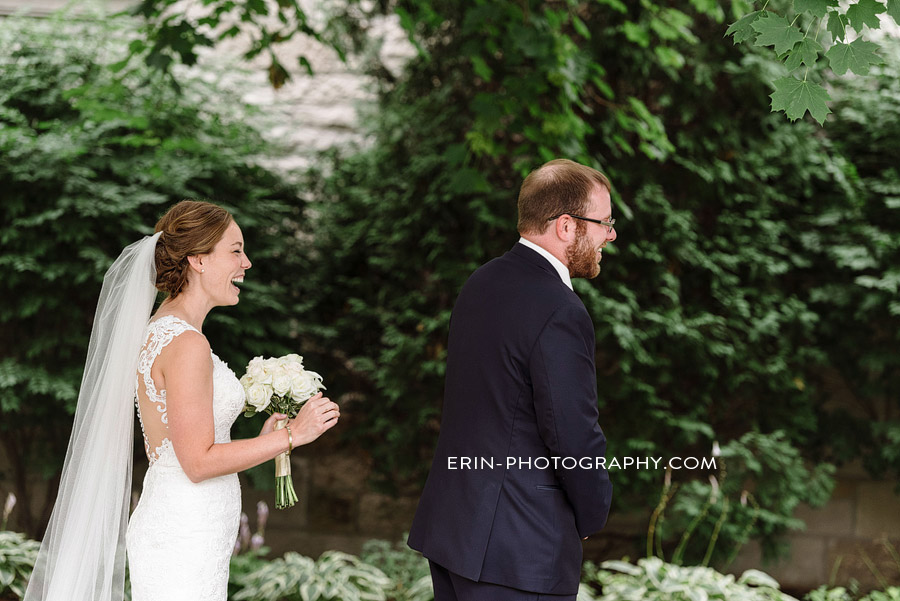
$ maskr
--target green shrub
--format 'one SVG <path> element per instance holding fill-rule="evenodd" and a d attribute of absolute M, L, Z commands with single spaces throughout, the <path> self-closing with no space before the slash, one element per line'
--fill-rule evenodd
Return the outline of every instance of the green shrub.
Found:
<path fill-rule="evenodd" d="M 199 80 L 184 80 L 182 96 L 144 68 L 120 78 L 106 64 L 125 53 L 130 34 L 130 20 L 95 22 L 60 18 L 48 20 L 10 18 L 0 20 L 0 225 L 2 279 L 0 317 L 0 435 L 13 472 L 11 482 L 27 484 L 15 489 L 23 510 L 16 515 L 18 528 L 35 535 L 43 528 L 37 516 L 48 515 L 26 487 L 35 472 L 49 479 L 62 465 L 102 275 L 124 246 L 148 234 L 167 207 L 184 198 L 210 199 L 232 210 L 243 229 L 249 255 L 253 261 L 239 306 L 213 312 L 205 329 L 215 351 L 239 372 L 253 354 L 297 351 L 284 278 L 304 271 L 303 261 L 290 249 L 301 208 L 295 189 L 281 176 L 257 164 L 272 150 L 253 127 L 254 115 L 233 96 Z"/>

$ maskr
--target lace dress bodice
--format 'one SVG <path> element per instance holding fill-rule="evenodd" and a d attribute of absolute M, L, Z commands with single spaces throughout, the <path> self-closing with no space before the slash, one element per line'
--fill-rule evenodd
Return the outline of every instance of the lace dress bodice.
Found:
<path fill-rule="evenodd" d="M 157 388 L 151 374 L 154 362 L 166 346 L 185 331 L 198 331 L 176 316 L 162 316 L 148 325 L 144 346 L 140 355 L 137 377 L 137 391 L 143 387 L 146 399 L 142 402 L 138 394 L 136 401 L 146 452 L 151 464 L 144 479 L 140 501 L 130 519 L 126 538 L 133 601 L 226 601 L 230 559 L 238 531 L 241 507 L 240 486 L 236 473 L 196 482 L 191 481 L 182 468 L 168 434 L 168 410 L 165 390 Z M 216 444 L 230 443 L 230 428 L 244 408 L 244 392 L 238 378 L 213 352 L 213 414 Z"/>
<path fill-rule="evenodd" d="M 142 382 L 149 403 L 157 411 L 152 415 L 147 415 L 146 420 L 159 419 L 168 431 L 168 420 L 166 390 L 157 390 L 151 375 L 153 363 L 165 347 L 176 337 L 186 331 L 198 331 L 192 326 L 176 316 L 168 315 L 151 322 L 148 326 L 145 345 L 142 349 L 139 360 L 137 390 Z M 244 408 L 244 390 L 236 376 L 221 359 L 211 352 L 213 363 L 214 401 L 213 406 L 216 443 L 230 442 L 230 429 Z M 151 447 L 139 398 L 136 396 L 135 402 L 144 439 L 145 451 L 152 466 L 164 453 L 168 459 L 174 456 L 171 442 L 167 435 Z"/>

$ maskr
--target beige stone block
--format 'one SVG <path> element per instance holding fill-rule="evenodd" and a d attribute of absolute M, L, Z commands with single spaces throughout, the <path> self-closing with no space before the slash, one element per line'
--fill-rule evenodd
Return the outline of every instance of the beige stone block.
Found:
<path fill-rule="evenodd" d="M 900 537 L 900 497 L 894 491 L 896 482 L 865 482 L 859 484 L 857 491 L 856 520 L 855 534 L 859 537 L 872 540 L 884 534 L 893 537 Z"/>
<path fill-rule="evenodd" d="M 417 498 L 403 497 L 398 498 L 379 493 L 369 492 L 361 497 L 359 507 L 359 532 L 367 534 L 374 538 L 382 538 L 393 541 L 398 540 L 404 532 L 409 530 L 418 502 Z"/>
<path fill-rule="evenodd" d="M 871 477 L 867 470 L 859 459 L 855 459 L 844 464 L 837 468 L 835 476 L 839 479 L 846 480 L 862 480 L 866 481 L 871 480 Z"/>
<path fill-rule="evenodd" d="M 850 499 L 855 501 L 857 494 L 857 488 L 859 483 L 859 479 L 846 479 L 838 477 L 837 481 L 831 497 L 832 500 L 839 499 Z"/>
<path fill-rule="evenodd" d="M 642 556 L 645 550 L 637 547 L 637 538 L 610 532 L 604 531 L 588 538 L 583 544 L 583 557 L 585 561 L 589 560 L 598 563 L 608 560 L 617 560 L 627 557 L 633 560 Z"/>
<path fill-rule="evenodd" d="M 646 511 L 625 513 L 612 511 L 609 515 L 606 525 L 603 530 L 604 534 L 627 535 L 646 535 L 649 524 L 649 517 Z"/>
<path fill-rule="evenodd" d="M 849 586 L 854 580 L 860 584 L 860 595 L 876 588 L 882 588 L 879 577 L 884 579 L 889 585 L 900 586 L 900 568 L 884 540 L 835 539 L 831 542 L 828 549 L 826 559 L 829 580 L 833 577 L 836 586 Z M 900 548 L 900 537 L 886 541 L 896 550 Z"/>
<path fill-rule="evenodd" d="M 310 472 L 308 459 L 301 457 L 292 456 L 291 461 L 292 478 L 295 491 L 298 497 L 298 501 L 293 507 L 281 510 L 275 509 L 275 489 L 259 490 L 250 487 L 245 478 L 242 483 L 242 511 L 250 517 L 251 528 L 255 532 L 257 523 L 256 521 L 257 503 L 263 500 L 269 507 L 269 516 L 266 536 L 277 530 L 304 528 L 308 525 L 308 511 L 310 499 Z M 274 463 L 272 470 L 272 477 L 274 482 Z"/>
<path fill-rule="evenodd" d="M 802 590 L 809 590 L 817 587 L 826 581 L 828 573 L 826 569 L 826 560 L 828 548 L 827 539 L 823 537 L 804 535 L 793 535 L 788 538 L 791 545 L 790 554 L 788 559 L 773 563 L 766 563 L 762 561 L 760 549 L 756 543 L 750 543 L 744 547 L 733 564 L 726 571 L 737 576 L 749 568 L 762 570 L 777 580 L 783 589 Z"/>
<path fill-rule="evenodd" d="M 361 453 L 344 452 L 326 455 L 321 455 L 310 458 L 312 481 L 312 487 L 318 490 L 328 490 L 340 493 L 349 493 L 359 496 L 366 490 L 367 481 L 371 470 L 371 459 Z"/>
<path fill-rule="evenodd" d="M 763 565 L 760 545 L 754 541 L 752 541 L 743 546 L 732 564 L 725 569 L 725 572 L 738 576 L 748 569 L 762 569 L 767 572 L 766 568 L 759 567 Z"/>
<path fill-rule="evenodd" d="M 856 514 L 855 513 L 855 502 L 851 499 L 831 499 L 824 507 L 816 508 L 803 504 L 796 510 L 794 517 L 803 520 L 806 525 L 806 533 L 811 535 L 836 536 L 852 536 L 854 532 Z"/>
<path fill-rule="evenodd" d="M 349 535 L 329 533 L 286 532 L 276 541 L 278 545 L 273 545 L 271 557 L 279 557 L 287 551 L 293 551 L 315 559 L 328 550 L 336 550 L 353 554 L 358 556 L 364 543 L 369 537 L 358 535 Z"/>
<path fill-rule="evenodd" d="M 341 491 L 324 488 L 315 488 L 311 491 L 308 515 L 309 521 L 308 532 L 317 534 L 330 533 L 345 535 L 357 534 L 357 517 L 359 513 L 359 498 L 357 492 L 347 491 Z"/>

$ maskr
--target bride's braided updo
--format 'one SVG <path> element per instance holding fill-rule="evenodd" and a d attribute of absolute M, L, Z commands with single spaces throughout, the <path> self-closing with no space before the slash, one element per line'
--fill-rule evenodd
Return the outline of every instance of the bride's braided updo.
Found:
<path fill-rule="evenodd" d="M 188 256 L 210 253 L 233 221 L 232 215 L 226 210 L 214 204 L 202 201 L 184 200 L 173 206 L 156 224 L 155 231 L 162 232 L 155 249 L 156 283 L 157 289 L 168 294 L 170 298 L 174 298 L 184 291 L 187 281 L 189 269 Z"/>

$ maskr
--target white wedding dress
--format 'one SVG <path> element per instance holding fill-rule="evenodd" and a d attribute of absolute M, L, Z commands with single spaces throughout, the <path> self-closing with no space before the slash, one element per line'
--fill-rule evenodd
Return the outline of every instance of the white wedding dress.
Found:
<path fill-rule="evenodd" d="M 150 465 L 143 482 L 141 498 L 129 521 L 126 538 L 133 601 L 226 601 L 230 560 L 238 532 L 241 508 L 240 484 L 236 473 L 195 483 L 190 480 L 181 467 L 168 434 L 166 391 L 156 389 L 151 373 L 153 363 L 165 346 L 184 331 L 197 330 L 176 316 L 163 316 L 148 325 L 138 371 L 138 389 L 137 408 Z M 244 391 L 235 374 L 213 353 L 213 406 L 216 444 L 229 442 L 231 426 L 244 408 Z"/>

